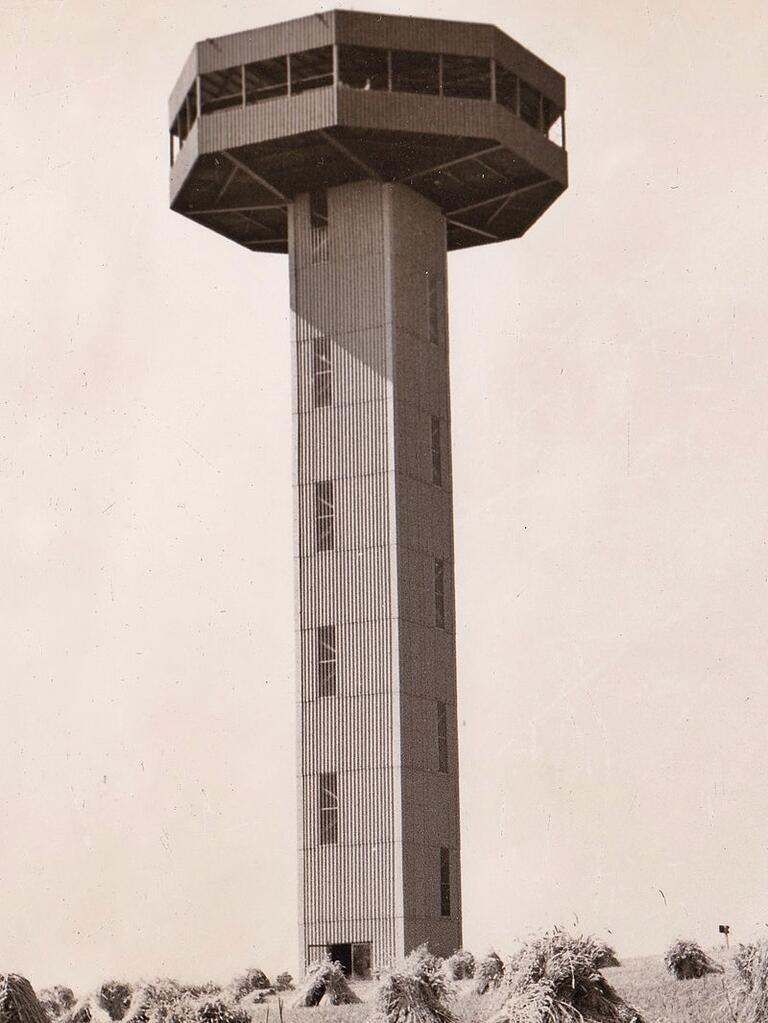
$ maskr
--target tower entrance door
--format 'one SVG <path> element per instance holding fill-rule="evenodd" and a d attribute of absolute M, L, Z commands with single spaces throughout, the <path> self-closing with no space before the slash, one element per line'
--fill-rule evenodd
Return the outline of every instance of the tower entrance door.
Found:
<path fill-rule="evenodd" d="M 346 977 L 357 979 L 370 979 L 372 972 L 372 942 L 347 943 L 332 943 L 325 946 L 310 946 L 308 950 L 308 960 L 312 961 L 326 953 L 330 956 L 331 960 L 340 964 Z"/>
<path fill-rule="evenodd" d="M 331 960 L 338 962 L 341 966 L 346 977 L 352 976 L 352 947 L 351 943 L 337 943 L 329 946 Z"/>

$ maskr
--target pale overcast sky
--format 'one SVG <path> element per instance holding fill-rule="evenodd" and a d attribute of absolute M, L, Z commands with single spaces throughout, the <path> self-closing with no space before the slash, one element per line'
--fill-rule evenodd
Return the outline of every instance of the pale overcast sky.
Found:
<path fill-rule="evenodd" d="M 493 22 L 567 75 L 571 188 L 522 240 L 451 255 L 450 289 L 465 941 L 475 952 L 506 948 L 531 929 L 559 922 L 610 936 L 624 955 L 659 952 L 678 934 L 713 944 L 722 921 L 742 940 L 768 923 L 768 450 L 766 314 L 768 14 L 759 0 L 547 0 L 379 3 L 360 9 Z M 293 600 L 289 325 L 286 259 L 250 253 L 167 210 L 167 96 L 195 40 L 328 9 L 313 4 L 201 0 L 0 0 L 0 719 L 0 967 L 82 988 L 107 975 L 226 979 L 249 965 L 296 971 Z"/>

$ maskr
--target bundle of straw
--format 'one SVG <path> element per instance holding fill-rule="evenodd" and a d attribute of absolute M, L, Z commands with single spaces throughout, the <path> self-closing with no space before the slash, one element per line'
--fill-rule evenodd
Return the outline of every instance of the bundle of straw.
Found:
<path fill-rule="evenodd" d="M 185 996 L 194 999 L 223 997 L 220 986 L 213 984 L 206 984 L 190 986 L 180 984 L 172 979 L 158 979 L 140 984 L 135 990 L 124 1023 L 165 1023 L 175 1006 Z"/>
<path fill-rule="evenodd" d="M 455 1018 L 449 1004 L 452 993 L 445 976 L 442 961 L 430 954 L 425 945 L 416 949 L 397 965 L 383 975 L 375 994 L 372 1020 L 382 1023 L 455 1023 Z"/>
<path fill-rule="evenodd" d="M 79 1000 L 72 1008 L 70 1012 L 65 1018 L 65 1023 L 111 1023 L 110 1017 L 106 1011 L 99 1003 L 97 996 L 93 995 L 89 995 Z"/>
<path fill-rule="evenodd" d="M 17 974 L 0 975 L 0 1023 L 48 1023 L 48 1018 L 31 985 L 27 979 Z"/>
<path fill-rule="evenodd" d="M 40 1003 L 51 1020 L 55 1023 L 62 1018 L 74 1007 L 76 999 L 71 988 L 61 985 L 54 985 L 53 987 L 41 990 L 38 996 Z"/>
<path fill-rule="evenodd" d="M 668 971 L 672 973 L 677 980 L 697 979 L 711 973 L 723 973 L 723 967 L 713 961 L 696 942 L 684 940 L 677 940 L 670 946 L 665 955 L 664 960 Z"/>
<path fill-rule="evenodd" d="M 251 1023 L 251 1016 L 246 1010 L 223 995 L 197 994 L 186 990 L 170 1007 L 166 1017 L 167 1023 Z"/>
<path fill-rule="evenodd" d="M 600 973 L 600 966 L 605 960 L 606 946 L 590 937 L 571 936 L 558 928 L 524 944 L 507 968 L 506 976 L 509 992 L 506 1002 L 493 1018 L 493 1023 L 605 1023 L 642 1023 L 640 1015 L 624 1002 Z"/>
<path fill-rule="evenodd" d="M 475 974 L 476 965 L 474 957 L 472 953 L 463 949 L 455 951 L 449 958 L 445 960 L 445 967 L 449 980 L 456 981 L 473 978 Z"/>
<path fill-rule="evenodd" d="M 294 1007 L 315 1007 L 321 1004 L 341 1005 L 359 1003 L 360 1000 L 350 988 L 340 963 L 331 960 L 328 954 L 310 965 L 302 982 L 298 987 L 296 996 L 292 1003 Z"/>
<path fill-rule="evenodd" d="M 734 961 L 744 988 L 744 992 L 739 1019 L 747 1023 L 768 1023 L 768 941 L 763 940 L 746 945 L 740 945 L 734 956 Z"/>
<path fill-rule="evenodd" d="M 269 991 L 273 990 L 271 982 L 267 975 L 262 970 L 255 968 L 250 968 L 242 975 L 235 978 L 232 982 L 231 987 L 234 997 L 238 1000 L 242 999 L 253 992 L 260 991 Z"/>
<path fill-rule="evenodd" d="M 475 989 L 476 993 L 481 995 L 485 994 L 492 988 L 498 987 L 504 976 L 505 969 L 502 959 L 495 951 L 491 951 L 485 958 L 481 960 L 477 968 Z"/>
<path fill-rule="evenodd" d="M 117 1023 L 123 1020 L 130 1006 L 133 992 L 130 984 L 125 982 L 112 980 L 104 982 L 101 986 L 98 993 L 98 1003 L 108 1014 L 111 1020 Z"/>

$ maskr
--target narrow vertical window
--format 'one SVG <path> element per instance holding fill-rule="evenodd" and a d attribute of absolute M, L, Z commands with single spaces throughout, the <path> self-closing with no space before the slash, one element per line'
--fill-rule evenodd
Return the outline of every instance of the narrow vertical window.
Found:
<path fill-rule="evenodd" d="M 333 390 L 332 381 L 331 342 L 329 337 L 321 337 L 313 339 L 313 387 L 314 407 L 320 407 L 329 406 L 332 402 Z"/>
<path fill-rule="evenodd" d="M 445 572 L 443 560 L 435 558 L 434 561 L 434 596 L 435 624 L 437 628 L 445 629 Z"/>
<path fill-rule="evenodd" d="M 320 844 L 336 844 L 338 840 L 338 796 L 337 777 L 336 773 L 321 773 L 319 781 L 320 786 L 319 793 L 319 838 Z"/>
<path fill-rule="evenodd" d="M 450 867 L 450 850 L 446 847 L 441 847 L 440 852 L 440 898 L 441 916 L 449 917 L 451 914 L 451 890 Z"/>
<path fill-rule="evenodd" d="M 312 262 L 317 263 L 328 262 L 328 212 L 327 191 L 310 193 L 310 242 Z"/>
<path fill-rule="evenodd" d="M 317 628 L 317 650 L 318 680 L 317 691 L 319 697 L 327 697 L 336 695 L 337 676 L 336 631 L 335 626 L 331 625 Z"/>
<path fill-rule="evenodd" d="M 447 708 L 445 702 L 437 702 L 437 738 L 438 760 L 438 768 L 441 773 L 448 773 L 448 767 L 447 719 Z"/>
<path fill-rule="evenodd" d="M 441 431 L 441 423 L 439 417 L 431 416 L 431 452 L 432 474 L 432 483 L 437 486 L 442 486 L 442 454 Z"/>
<path fill-rule="evenodd" d="M 318 551 L 332 550 L 335 545 L 334 510 L 334 499 L 333 480 L 315 482 L 315 513 L 316 547 Z"/>
<path fill-rule="evenodd" d="M 429 341 L 436 346 L 440 343 L 439 289 L 438 275 L 435 272 L 427 270 L 426 274 L 427 296 L 427 324 Z"/>

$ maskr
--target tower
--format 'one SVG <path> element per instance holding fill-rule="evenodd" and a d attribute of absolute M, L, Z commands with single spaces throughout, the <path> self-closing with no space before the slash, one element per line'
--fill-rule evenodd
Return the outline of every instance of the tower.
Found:
<path fill-rule="evenodd" d="M 493 26 L 337 11 L 197 43 L 181 74 L 170 100 L 171 205 L 174 210 L 256 252 L 289 253 L 292 314 L 299 842 L 300 958 L 305 963 L 327 948 L 353 975 L 364 975 L 424 942 L 444 956 L 462 945 L 449 374 L 446 284 L 448 250 L 520 237 L 567 186 L 563 77 Z"/>

